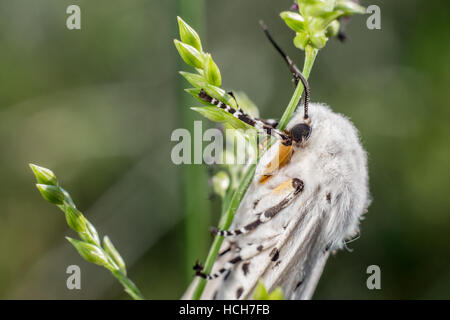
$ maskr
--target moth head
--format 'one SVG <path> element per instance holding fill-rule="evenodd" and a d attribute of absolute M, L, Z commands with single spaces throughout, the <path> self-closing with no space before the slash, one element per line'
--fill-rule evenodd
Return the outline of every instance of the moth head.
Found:
<path fill-rule="evenodd" d="M 297 124 L 293 127 L 292 128 L 290 132 L 292 138 L 294 142 L 298 143 L 302 143 L 307 141 L 311 134 L 312 129 L 310 125 L 306 123 L 301 123 Z"/>

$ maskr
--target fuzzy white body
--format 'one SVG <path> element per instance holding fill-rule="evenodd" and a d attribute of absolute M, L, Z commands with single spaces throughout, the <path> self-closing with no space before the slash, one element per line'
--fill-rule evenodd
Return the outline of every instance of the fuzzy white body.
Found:
<path fill-rule="evenodd" d="M 276 187 L 292 178 L 297 178 L 303 181 L 304 189 L 290 204 L 269 221 L 260 225 L 251 232 L 225 239 L 222 249 L 226 249 L 230 242 L 234 242 L 234 247 L 240 248 L 240 252 L 231 251 L 217 259 L 212 272 L 219 270 L 232 257 L 240 254 L 244 256 L 260 244 L 265 244 L 263 251 L 253 255 L 247 260 L 236 264 L 226 278 L 222 277 L 208 281 L 202 299 L 251 299 L 256 284 L 260 278 L 269 291 L 278 286 L 282 287 L 285 299 L 309 299 L 312 295 L 330 251 L 342 248 L 347 240 L 358 234 L 360 218 L 370 203 L 368 183 L 367 156 L 361 145 L 357 130 L 347 118 L 332 111 L 326 106 L 318 104 L 310 104 L 311 135 L 305 145 L 296 147 L 289 163 L 279 169 L 269 181 L 263 184 L 258 181 L 268 162 L 274 157 L 278 144 L 274 145 L 262 158 L 256 170 L 255 177 L 246 194 L 235 216 L 230 230 L 239 228 L 255 220 L 256 214 L 274 205 L 281 200 L 283 195 L 276 196 L 272 192 Z M 303 122 L 303 112 L 299 112 L 293 117 L 288 126 L 288 130 L 297 124 Z M 272 261 L 270 254 L 274 248 L 278 249 L 280 255 L 276 261 Z M 248 262 L 246 273 L 242 265 Z"/>

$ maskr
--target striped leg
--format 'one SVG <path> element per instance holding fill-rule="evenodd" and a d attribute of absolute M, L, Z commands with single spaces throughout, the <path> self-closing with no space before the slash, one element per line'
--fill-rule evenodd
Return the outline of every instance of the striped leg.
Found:
<path fill-rule="evenodd" d="M 278 236 L 276 236 L 259 245 L 253 244 L 248 246 L 242 249 L 239 254 L 235 256 L 227 262 L 217 272 L 208 275 L 203 272 L 203 268 L 200 264 L 196 263 L 194 267 L 197 276 L 209 280 L 213 280 L 218 278 L 222 275 L 233 269 L 234 266 L 240 262 L 249 260 L 255 256 L 268 249 L 273 247 L 278 241 Z"/>
<path fill-rule="evenodd" d="M 282 140 L 285 145 L 289 145 L 292 144 L 292 139 L 289 135 L 266 124 L 262 121 L 254 119 L 242 111 L 241 110 L 237 110 L 230 106 L 210 96 L 202 89 L 198 97 L 205 101 L 222 109 L 232 115 L 236 118 L 253 127 L 261 133 L 274 136 L 276 138 Z"/>
<path fill-rule="evenodd" d="M 306 79 L 292 60 L 280 47 L 275 41 L 270 34 L 267 27 L 262 20 L 260 24 L 264 32 L 268 39 L 275 48 L 280 54 L 288 65 L 289 69 L 292 74 L 294 78 L 295 86 L 297 86 L 299 81 L 301 81 L 303 85 L 305 90 L 304 109 L 304 119 L 308 119 L 308 107 L 310 99 L 310 90 L 309 85 Z"/>
<path fill-rule="evenodd" d="M 214 227 L 211 228 L 211 234 L 227 237 L 235 236 L 243 234 L 250 232 L 255 229 L 261 224 L 266 222 L 270 220 L 278 214 L 282 209 L 286 208 L 297 195 L 303 190 L 304 184 L 300 179 L 295 178 L 288 181 L 292 190 L 283 200 L 274 206 L 258 214 L 258 218 L 254 221 L 250 223 L 239 229 L 231 230 L 221 230 Z"/>

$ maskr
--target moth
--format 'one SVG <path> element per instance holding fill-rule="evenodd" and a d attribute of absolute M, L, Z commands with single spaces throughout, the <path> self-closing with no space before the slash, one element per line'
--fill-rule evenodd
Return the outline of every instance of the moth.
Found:
<path fill-rule="evenodd" d="M 211 274 L 205 274 L 201 265 L 195 265 L 196 275 L 208 280 L 201 299 L 251 299 L 256 285 L 260 279 L 269 292 L 278 286 L 282 287 L 284 299 L 311 299 L 329 254 L 345 247 L 346 241 L 355 237 L 359 232 L 359 223 L 370 202 L 368 182 L 367 156 L 361 144 L 358 132 L 348 118 L 334 112 L 323 104 L 309 103 L 310 89 L 306 80 L 294 63 L 280 48 L 263 25 L 264 30 L 268 38 L 287 63 L 296 83 L 302 81 L 305 89 L 304 108 L 296 112 L 283 132 L 272 124 L 260 119 L 254 119 L 239 109 L 235 109 L 213 98 L 202 90 L 199 95 L 201 99 L 224 110 L 244 122 L 254 127 L 261 133 L 275 137 L 278 141 L 265 152 L 257 166 L 255 176 L 235 215 L 233 222 L 229 230 L 212 229 L 213 233 L 226 237 Z"/>

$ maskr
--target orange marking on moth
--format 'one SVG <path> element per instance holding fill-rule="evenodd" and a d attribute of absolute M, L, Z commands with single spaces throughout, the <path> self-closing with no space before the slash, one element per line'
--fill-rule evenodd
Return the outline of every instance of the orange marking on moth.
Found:
<path fill-rule="evenodd" d="M 268 181 L 278 169 L 282 167 L 288 163 L 292 156 L 294 150 L 293 149 L 292 145 L 287 146 L 281 143 L 280 142 L 280 146 L 275 156 L 269 163 L 266 167 L 259 181 L 262 184 Z"/>
<path fill-rule="evenodd" d="M 276 187 L 272 192 L 273 193 L 281 193 L 285 191 L 285 190 L 289 190 L 290 191 L 294 190 L 294 188 L 292 184 L 292 180 L 294 179 L 290 179 Z"/>

